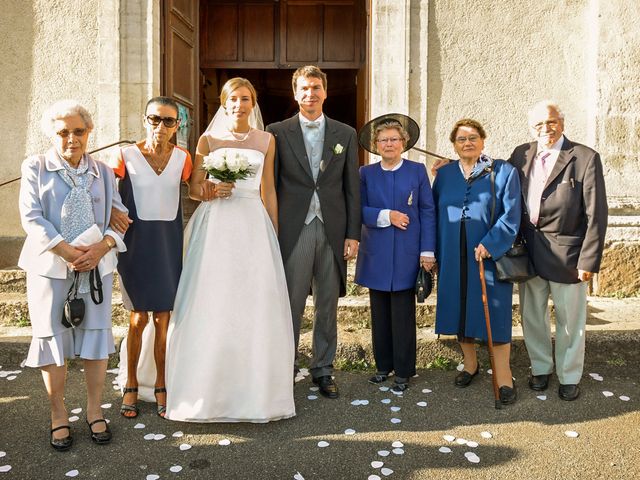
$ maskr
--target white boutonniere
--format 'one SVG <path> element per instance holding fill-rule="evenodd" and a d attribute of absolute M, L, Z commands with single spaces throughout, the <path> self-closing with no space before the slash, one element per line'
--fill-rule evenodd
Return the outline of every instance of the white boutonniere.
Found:
<path fill-rule="evenodd" d="M 343 152 L 344 148 L 341 144 L 337 143 L 333 148 L 333 153 L 337 155 L 341 154 Z"/>

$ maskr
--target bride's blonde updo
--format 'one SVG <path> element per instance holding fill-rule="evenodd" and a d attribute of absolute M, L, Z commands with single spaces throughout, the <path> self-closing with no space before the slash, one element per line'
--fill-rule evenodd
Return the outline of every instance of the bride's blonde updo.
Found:
<path fill-rule="evenodd" d="M 255 108 L 257 101 L 257 94 L 255 89 L 251 82 L 245 78 L 239 77 L 235 77 L 228 80 L 224 85 L 221 90 L 220 99 L 221 105 L 225 105 L 227 99 L 232 92 L 241 87 L 246 87 L 250 91 L 251 95 L 252 104 Z"/>

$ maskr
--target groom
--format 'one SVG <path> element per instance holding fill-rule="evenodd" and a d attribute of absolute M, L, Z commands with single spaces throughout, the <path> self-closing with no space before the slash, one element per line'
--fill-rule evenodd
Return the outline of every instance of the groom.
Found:
<path fill-rule="evenodd" d="M 300 328 L 307 297 L 311 289 L 315 308 L 313 327 L 313 351 L 310 372 L 322 395 L 334 399 L 338 397 L 338 389 L 332 377 L 333 365 L 337 344 L 337 298 L 346 294 L 346 262 L 356 257 L 360 235 L 360 200 L 356 132 L 352 127 L 326 117 L 323 113 L 323 103 L 327 96 L 327 75 L 314 65 L 297 68 L 293 75 L 292 84 L 295 98 L 299 105 L 299 113 L 287 120 L 269 125 L 266 129 L 276 137 L 275 174 L 279 213 L 279 239 L 285 270 L 292 313 L 296 352 L 298 348 Z"/>

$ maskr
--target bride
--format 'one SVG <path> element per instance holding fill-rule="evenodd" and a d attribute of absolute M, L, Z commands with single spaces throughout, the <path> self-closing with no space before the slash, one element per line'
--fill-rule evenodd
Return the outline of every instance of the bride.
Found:
<path fill-rule="evenodd" d="M 166 380 L 168 393 L 166 419 L 194 422 L 266 422 L 295 416 L 293 393 L 294 343 L 287 288 L 277 237 L 277 200 L 274 182 L 275 141 L 271 134 L 258 129 L 250 119 L 256 117 L 256 91 L 247 79 L 233 78 L 225 83 L 220 95 L 221 107 L 211 124 L 199 140 L 195 165 L 190 182 L 190 196 L 203 201 L 193 215 L 185 231 L 185 260 L 168 332 Z M 226 155 L 242 154 L 249 160 L 254 175 L 233 184 L 208 180 L 202 166 L 204 157 L 219 149 Z"/>

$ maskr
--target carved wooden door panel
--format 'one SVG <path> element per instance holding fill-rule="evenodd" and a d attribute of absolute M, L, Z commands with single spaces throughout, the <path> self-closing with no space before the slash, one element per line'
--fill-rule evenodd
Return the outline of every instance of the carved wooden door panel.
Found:
<path fill-rule="evenodd" d="M 198 123 L 199 107 L 200 103 L 198 54 L 199 0 L 164 0 L 163 5 L 164 26 L 163 51 L 163 94 L 172 98 L 179 103 L 182 124 L 176 136 L 176 143 L 194 153 L 197 141 L 195 127 Z"/>

